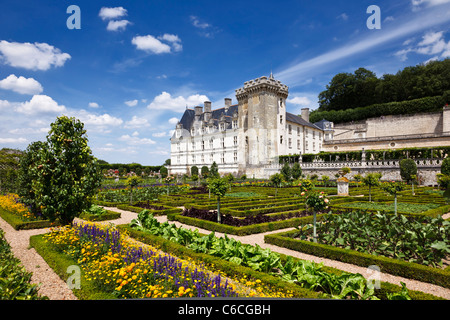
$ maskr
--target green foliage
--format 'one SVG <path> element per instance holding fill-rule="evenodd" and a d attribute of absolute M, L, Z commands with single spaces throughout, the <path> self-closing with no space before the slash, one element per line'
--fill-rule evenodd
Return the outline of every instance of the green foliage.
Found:
<path fill-rule="evenodd" d="M 195 176 L 194 175 L 198 176 L 199 172 L 199 170 L 197 166 L 192 166 L 190 172 L 191 170 L 191 176 Z"/>
<path fill-rule="evenodd" d="M 290 181 L 292 177 L 292 171 L 290 165 L 287 163 L 285 163 L 282 168 L 281 171 L 281 173 L 285 181 Z"/>
<path fill-rule="evenodd" d="M 283 174 L 277 173 L 271 176 L 270 175 L 270 180 L 272 184 L 276 189 L 275 192 L 275 196 L 277 196 L 278 188 L 281 184 L 284 178 Z"/>
<path fill-rule="evenodd" d="M 168 175 L 168 171 L 167 167 L 163 166 L 160 169 L 160 174 L 162 179 L 163 177 L 163 179 L 167 177 Z"/>
<path fill-rule="evenodd" d="M 220 198 L 224 197 L 229 187 L 227 180 L 224 178 L 213 178 L 208 182 L 208 186 L 207 186 L 211 193 L 215 195 L 217 198 L 217 219 L 219 223 L 221 222 L 220 205 Z"/>
<path fill-rule="evenodd" d="M 400 174 L 403 180 L 406 180 L 409 184 L 410 182 L 415 179 L 412 177 L 417 175 L 417 166 L 415 161 L 411 159 L 402 159 L 400 162 Z"/>
<path fill-rule="evenodd" d="M 440 187 L 440 188 L 445 189 L 449 189 L 450 187 L 450 175 L 438 174 L 437 175 L 437 181 Z"/>
<path fill-rule="evenodd" d="M 206 166 L 202 166 L 201 170 L 201 174 L 202 178 L 206 179 L 207 178 L 208 178 L 210 171 L 209 173 L 209 168 Z"/>
<path fill-rule="evenodd" d="M 396 195 L 401 191 L 403 191 L 405 188 L 405 184 L 401 182 L 391 181 L 389 182 L 384 182 L 381 186 L 382 189 L 387 192 L 391 195 L 395 196 Z"/>
<path fill-rule="evenodd" d="M 302 170 L 298 162 L 295 162 L 292 168 L 292 177 L 295 181 L 296 180 L 300 178 L 302 174 Z"/>
<path fill-rule="evenodd" d="M 424 217 L 420 219 L 409 219 L 402 215 L 371 214 L 360 211 L 354 211 L 338 215 L 326 214 L 318 224 L 318 242 L 347 249 L 404 260 L 434 267 L 441 266 L 445 258 L 450 252 L 450 222 L 443 220 L 440 216 L 436 218 Z M 313 225 L 298 229 L 298 238 L 307 239 Z"/>
<path fill-rule="evenodd" d="M 443 161 L 441 165 L 441 173 L 445 175 L 450 175 L 450 156 L 447 156 Z"/>
<path fill-rule="evenodd" d="M 379 109 L 373 104 L 386 104 L 441 95 L 450 88 L 450 59 L 446 59 L 442 61 L 436 61 L 426 64 L 421 64 L 411 67 L 407 67 L 394 75 L 390 74 L 385 74 L 381 78 L 377 78 L 373 72 L 364 68 L 360 68 L 353 73 L 340 73 L 335 76 L 326 87 L 326 90 L 319 94 L 319 102 L 320 106 L 318 111 L 337 111 L 349 109 L 369 107 L 373 109 Z M 447 101 L 441 98 L 441 102 L 432 106 L 433 108 L 442 107 Z M 318 117 L 318 119 L 311 122 L 319 121 L 324 118 L 328 120 L 334 121 L 326 117 Z M 416 112 L 418 106 L 415 106 L 411 111 Z M 311 113 L 311 117 L 315 116 Z"/>
<path fill-rule="evenodd" d="M 369 201 L 371 201 L 371 188 L 374 187 L 379 186 L 380 183 L 381 173 L 368 173 L 370 174 L 366 174 L 366 176 L 362 178 L 362 183 L 367 186 L 369 187 Z"/>
<path fill-rule="evenodd" d="M 0 228 L 0 300 L 47 300 L 48 298 L 44 296 L 40 296 L 38 292 L 39 287 L 35 284 L 31 283 L 32 274 L 26 271 L 25 269 L 21 264 L 20 260 L 15 257 L 14 256 L 9 245 L 4 237 L 4 232 Z"/>
<path fill-rule="evenodd" d="M 22 151 L 11 149 L 4 148 L 0 150 L 0 190 L 4 192 L 10 192 L 17 193 L 19 188 L 18 181 L 18 176 L 17 172 L 20 166 L 19 164 L 23 155 Z"/>
<path fill-rule="evenodd" d="M 101 182 L 101 173 L 89 147 L 83 123 L 76 119 L 63 116 L 57 118 L 55 122 L 51 124 L 51 129 L 47 137 L 47 142 L 31 148 L 37 152 L 32 157 L 33 162 L 28 168 L 29 176 L 32 177 L 31 184 L 31 189 L 34 194 L 36 206 L 40 208 L 43 215 L 51 221 L 57 221 L 64 225 L 72 223 L 73 219 L 90 206 L 90 197 L 94 196 Z"/>
<path fill-rule="evenodd" d="M 209 172 L 209 176 L 213 178 L 216 178 L 220 176 L 218 170 L 218 166 L 216 162 L 214 161 L 211 166 Z"/>
<path fill-rule="evenodd" d="M 308 193 L 308 194 L 305 202 L 308 207 L 313 209 L 316 212 L 320 212 L 326 209 L 328 206 L 329 201 L 324 193 L 325 192 L 318 192 L 312 191 Z"/>

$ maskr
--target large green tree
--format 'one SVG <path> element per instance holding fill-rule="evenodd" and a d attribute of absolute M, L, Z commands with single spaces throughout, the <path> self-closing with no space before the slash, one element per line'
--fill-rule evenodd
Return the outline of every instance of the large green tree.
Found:
<path fill-rule="evenodd" d="M 74 218 L 78 216 L 84 210 L 89 208 L 91 204 L 91 199 L 95 194 L 101 182 L 101 172 L 96 159 L 93 155 L 88 145 L 88 141 L 83 123 L 76 119 L 65 116 L 57 117 L 55 122 L 51 124 L 51 128 L 48 134 L 46 143 L 42 143 L 30 168 L 32 179 L 32 191 L 35 197 L 36 203 L 40 208 L 44 216 L 52 221 L 56 221 L 64 225 L 71 224 Z"/>

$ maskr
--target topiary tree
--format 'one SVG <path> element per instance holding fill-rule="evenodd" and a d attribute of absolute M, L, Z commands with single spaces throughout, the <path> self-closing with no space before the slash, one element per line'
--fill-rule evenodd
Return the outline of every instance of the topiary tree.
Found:
<path fill-rule="evenodd" d="M 206 166 L 202 166 L 201 170 L 201 174 L 202 178 L 206 179 L 209 175 L 209 168 Z"/>
<path fill-rule="evenodd" d="M 296 180 L 300 178 L 302 174 L 302 170 L 299 163 L 297 162 L 293 164 L 292 171 L 292 177 L 295 181 Z"/>
<path fill-rule="evenodd" d="M 270 177 L 270 180 L 272 184 L 275 188 L 276 189 L 275 196 L 276 198 L 277 194 L 277 190 L 283 180 L 283 175 L 279 173 L 276 173 Z"/>
<path fill-rule="evenodd" d="M 292 171 L 290 165 L 287 163 L 285 163 L 281 170 L 281 173 L 285 181 L 289 182 L 291 179 L 292 175 Z"/>
<path fill-rule="evenodd" d="M 402 159 L 399 164 L 400 166 L 400 174 L 403 180 L 404 180 L 408 183 L 412 183 L 412 192 L 414 195 L 414 182 L 417 176 L 417 166 L 415 161 L 411 159 Z"/>
<path fill-rule="evenodd" d="M 386 182 L 382 184 L 382 189 L 390 194 L 394 196 L 394 210 L 396 216 L 397 214 L 397 195 L 400 191 L 404 190 L 405 186 L 402 182 L 390 181 L 391 182 Z"/>
<path fill-rule="evenodd" d="M 218 166 L 216 162 L 214 161 L 211 166 L 209 172 L 209 176 L 213 178 L 217 178 L 220 177 L 218 170 Z"/>
<path fill-rule="evenodd" d="M 167 167 L 163 166 L 162 166 L 160 170 L 160 174 L 162 179 L 165 179 L 168 175 L 168 171 Z"/>
<path fill-rule="evenodd" d="M 36 160 L 31 167 L 31 174 L 33 178 L 32 187 L 37 205 L 41 208 L 42 214 L 51 221 L 57 221 L 63 225 L 72 224 L 73 219 L 83 211 L 91 206 L 90 198 L 95 195 L 101 183 L 102 176 L 99 166 L 89 147 L 83 123 L 76 119 L 65 116 L 57 117 L 55 122 L 51 124 L 51 128 L 47 137 L 47 142 L 42 144 L 41 148 L 37 151 Z"/>
<path fill-rule="evenodd" d="M 214 179 L 210 179 L 208 185 L 208 187 L 209 191 L 217 197 L 217 219 L 218 223 L 221 223 L 220 206 L 220 199 L 225 196 L 226 193 L 228 188 L 228 184 L 225 178 L 216 178 Z"/>
<path fill-rule="evenodd" d="M 450 175 L 450 157 L 446 157 L 443 161 L 441 165 L 441 173 L 445 175 Z"/>
<path fill-rule="evenodd" d="M 132 205 L 132 202 L 133 188 L 137 187 L 141 180 L 138 176 L 134 175 L 135 176 L 131 176 L 127 179 L 125 184 L 130 188 L 130 205 Z"/>
<path fill-rule="evenodd" d="M 380 182 L 381 174 L 379 173 L 369 173 L 364 177 L 362 178 L 362 182 L 364 185 L 369 187 L 369 202 L 371 202 L 371 188 L 374 187 L 379 186 Z"/>
<path fill-rule="evenodd" d="M 198 176 L 199 172 L 199 170 L 197 166 L 192 166 L 190 172 L 191 170 L 191 176 L 195 176 L 194 175 Z"/>
<path fill-rule="evenodd" d="M 324 182 L 324 186 L 327 187 L 327 185 L 330 179 L 329 177 L 330 176 L 324 175 L 321 177 L 323 182 Z"/>

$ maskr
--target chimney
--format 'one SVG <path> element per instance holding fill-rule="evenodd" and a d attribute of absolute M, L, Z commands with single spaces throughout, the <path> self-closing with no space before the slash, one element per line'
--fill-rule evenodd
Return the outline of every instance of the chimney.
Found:
<path fill-rule="evenodd" d="M 303 119 L 308 122 L 309 122 L 309 118 L 310 110 L 309 108 L 305 108 L 301 109 L 301 115 L 302 119 Z"/>
<path fill-rule="evenodd" d="M 196 106 L 195 109 L 195 118 L 197 121 L 200 120 L 200 116 L 202 115 L 203 111 L 203 107 L 201 106 Z"/>
<path fill-rule="evenodd" d="M 230 108 L 232 101 L 232 99 L 230 98 L 225 98 L 225 111 L 228 111 L 229 107 Z"/>
<path fill-rule="evenodd" d="M 208 122 L 211 118 L 212 114 L 211 107 L 211 102 L 209 101 L 205 101 L 204 104 L 204 121 Z"/>

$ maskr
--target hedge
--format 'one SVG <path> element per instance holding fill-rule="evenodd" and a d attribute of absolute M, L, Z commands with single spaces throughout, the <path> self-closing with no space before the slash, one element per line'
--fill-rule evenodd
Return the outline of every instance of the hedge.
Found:
<path fill-rule="evenodd" d="M 155 204 L 155 206 L 161 206 L 165 208 L 166 209 L 160 210 L 150 209 L 149 211 L 154 215 L 155 215 L 178 214 L 182 212 L 182 209 L 173 207 L 163 206 L 159 204 Z M 145 209 L 144 208 L 131 205 L 123 204 L 119 204 L 121 205 L 117 205 L 117 208 L 123 210 L 135 212 L 139 213 L 140 212 Z"/>
<path fill-rule="evenodd" d="M 57 225 L 57 223 L 52 223 L 52 222 L 48 220 L 26 221 L 21 220 L 18 216 L 2 208 L 0 208 L 0 217 L 2 218 L 16 230 L 20 230 L 39 229 L 45 228 Z"/>
<path fill-rule="evenodd" d="M 438 285 L 446 288 L 450 288 L 450 272 L 447 270 L 442 270 L 421 265 L 414 263 L 402 261 L 396 259 L 373 255 L 348 249 L 338 248 L 333 246 L 290 238 L 297 231 L 289 231 L 275 234 L 265 235 L 264 239 L 266 243 L 317 256 L 365 267 L 372 265 L 376 265 L 380 267 L 382 272 L 417 280 Z"/>
<path fill-rule="evenodd" d="M 211 231 L 242 236 L 271 231 L 296 227 L 303 223 L 311 223 L 313 219 L 313 216 L 302 217 L 270 222 L 239 227 L 232 226 L 196 218 L 189 217 L 178 214 L 179 215 L 168 215 L 168 220 L 173 221 L 178 221 L 185 224 Z M 318 222 L 319 220 L 324 215 L 317 215 Z"/>
<path fill-rule="evenodd" d="M 436 96 L 434 97 L 428 97 L 398 102 L 392 102 L 372 105 L 365 107 L 350 109 L 335 111 L 337 110 L 325 111 L 312 111 L 310 117 L 310 121 L 313 123 L 320 121 L 323 119 L 336 123 L 341 123 L 364 120 L 370 118 L 391 115 L 399 115 L 423 113 L 436 112 L 441 111 L 446 102 L 443 96 Z"/>
<path fill-rule="evenodd" d="M 107 212 L 100 215 L 87 213 L 83 212 L 79 217 L 81 219 L 89 221 L 103 221 L 119 219 L 121 217 L 121 213 L 113 211 L 107 210 L 105 211 Z"/>

